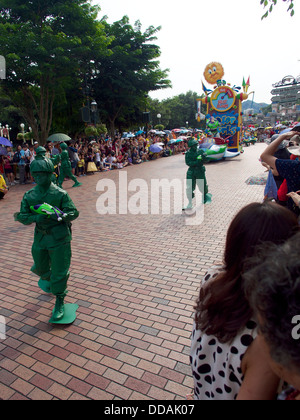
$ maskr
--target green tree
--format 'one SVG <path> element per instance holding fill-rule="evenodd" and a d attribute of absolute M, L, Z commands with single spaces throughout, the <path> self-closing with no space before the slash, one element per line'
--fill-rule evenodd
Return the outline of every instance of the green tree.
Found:
<path fill-rule="evenodd" d="M 185 94 L 181 94 L 171 98 L 162 101 L 161 103 L 155 100 L 150 101 L 150 106 L 151 112 L 153 116 L 153 120 L 157 123 L 156 115 L 159 113 L 161 114 L 161 122 L 165 125 L 167 129 L 179 128 L 180 127 L 185 127 L 187 122 L 188 122 L 189 127 L 196 128 L 201 128 L 203 124 L 199 123 L 196 119 L 197 107 L 197 100 L 200 96 L 195 92 L 189 91 Z"/>
<path fill-rule="evenodd" d="M 264 6 L 264 8 L 266 8 L 268 9 L 262 17 L 262 19 L 267 18 L 269 15 L 273 10 L 274 6 L 276 6 L 278 2 L 278 0 L 260 0 L 260 4 Z M 287 10 L 291 14 L 289 15 L 294 16 L 295 11 L 294 10 L 294 4 L 293 0 L 281 0 L 290 4 Z"/>
<path fill-rule="evenodd" d="M 18 108 L 14 106 L 9 95 L 4 94 L 3 90 L 0 84 L 0 122 L 4 125 L 8 124 L 12 129 L 10 133 L 11 138 L 15 138 L 20 129 L 20 125 L 23 121 L 22 116 Z"/>
<path fill-rule="evenodd" d="M 79 89 L 81 81 L 81 72 L 86 72 L 88 64 L 93 57 L 107 50 L 107 46 L 110 41 L 103 32 L 102 26 L 96 19 L 100 8 L 91 6 L 87 0 L 33 0 L 25 2 L 21 0 L 0 0 L 0 36 L 1 54 L 5 56 L 7 67 L 6 78 L 2 83 L 3 90 L 11 97 L 13 102 L 21 111 L 28 124 L 32 127 L 34 137 L 43 145 L 49 134 L 53 121 L 53 112 L 55 100 L 66 102 L 66 90 Z"/>
<path fill-rule="evenodd" d="M 99 108 L 101 120 L 106 123 L 109 128 L 112 135 L 114 134 L 116 126 L 123 125 L 125 117 L 128 124 L 138 122 L 145 108 L 147 94 L 152 91 L 172 86 L 167 77 L 168 70 L 161 70 L 159 67 L 160 48 L 152 42 L 157 39 L 154 35 L 161 29 L 151 26 L 143 33 L 141 29 L 141 24 L 138 20 L 133 27 L 130 25 L 128 16 L 124 16 L 120 21 L 115 22 L 111 25 L 106 22 L 106 18 L 101 19 L 108 37 L 114 37 L 110 47 L 111 55 L 103 58 L 100 62 L 96 63 L 96 74 L 93 83 L 93 88 Z"/>

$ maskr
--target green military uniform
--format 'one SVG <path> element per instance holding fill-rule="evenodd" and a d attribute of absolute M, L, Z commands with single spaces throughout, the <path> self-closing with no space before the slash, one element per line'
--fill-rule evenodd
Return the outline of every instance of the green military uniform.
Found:
<path fill-rule="evenodd" d="M 204 164 L 207 160 L 204 150 L 198 149 L 198 141 L 194 138 L 188 141 L 188 145 L 190 149 L 185 155 L 185 160 L 186 164 L 189 168 L 187 172 L 187 189 L 186 193 L 189 201 L 187 209 L 193 208 L 192 201 L 195 196 L 195 189 L 197 184 L 197 180 L 203 180 L 204 184 L 204 189 L 205 190 L 201 191 L 204 197 L 204 203 L 211 201 L 211 196 L 208 192 L 208 187 L 205 174 L 206 170 Z"/>
<path fill-rule="evenodd" d="M 76 177 L 73 175 L 70 161 L 68 152 L 68 148 L 67 144 L 61 142 L 60 147 L 62 149 L 62 153 L 60 154 L 60 158 L 61 162 L 60 171 L 58 179 L 58 184 L 61 188 L 65 178 L 66 177 L 68 177 L 74 181 L 74 183 L 73 187 L 78 187 L 82 185 L 83 184 L 78 182 Z"/>
<path fill-rule="evenodd" d="M 57 298 L 55 308 L 54 318 L 58 320 L 63 317 L 63 301 L 67 291 L 67 283 L 69 276 L 69 272 L 71 257 L 71 222 L 80 215 L 67 192 L 53 184 L 51 180 L 54 168 L 53 163 L 48 159 L 39 155 L 39 159 L 32 162 L 30 167 L 31 173 L 38 185 L 24 194 L 21 204 L 20 212 L 15 214 L 15 219 L 25 225 L 36 224 L 34 235 L 34 241 L 32 247 L 32 253 L 34 264 L 31 269 L 32 272 L 38 275 L 43 282 L 48 285 L 48 291 L 53 293 Z M 60 223 L 55 215 L 49 217 L 45 215 L 33 213 L 29 207 L 46 203 L 56 207 L 66 214 Z"/>

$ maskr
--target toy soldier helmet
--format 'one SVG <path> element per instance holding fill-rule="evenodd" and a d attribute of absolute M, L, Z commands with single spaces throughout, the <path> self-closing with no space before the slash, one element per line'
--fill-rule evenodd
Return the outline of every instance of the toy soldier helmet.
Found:
<path fill-rule="evenodd" d="M 36 149 L 36 154 L 35 159 L 38 160 L 44 159 L 46 154 L 46 149 L 44 147 L 40 146 Z"/>
<path fill-rule="evenodd" d="M 64 150 L 68 150 L 68 145 L 65 143 L 61 143 L 60 146 L 61 149 Z"/>
<path fill-rule="evenodd" d="M 194 138 L 193 138 L 189 140 L 188 143 L 188 147 L 192 147 L 196 145 L 198 146 L 198 141 Z"/>
<path fill-rule="evenodd" d="M 51 173 L 51 175 L 54 171 L 54 166 L 51 160 L 40 155 L 38 159 L 34 159 L 31 164 L 30 167 L 30 171 L 33 175 L 33 173 L 42 172 Z"/>

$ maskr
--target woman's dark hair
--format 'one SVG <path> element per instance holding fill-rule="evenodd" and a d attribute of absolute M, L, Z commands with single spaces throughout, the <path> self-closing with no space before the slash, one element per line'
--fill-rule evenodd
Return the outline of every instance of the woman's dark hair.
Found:
<path fill-rule="evenodd" d="M 208 335 L 214 335 L 223 343 L 230 342 L 252 317 L 252 311 L 244 293 L 242 276 L 244 261 L 253 255 L 255 247 L 264 242 L 271 242 L 277 244 L 281 244 L 295 233 L 299 228 L 296 216 L 289 210 L 275 203 L 269 202 L 253 203 L 245 207 L 235 216 L 228 229 L 224 257 L 224 270 L 217 277 L 201 287 L 195 308 L 196 313 L 195 317 L 196 327 Z"/>

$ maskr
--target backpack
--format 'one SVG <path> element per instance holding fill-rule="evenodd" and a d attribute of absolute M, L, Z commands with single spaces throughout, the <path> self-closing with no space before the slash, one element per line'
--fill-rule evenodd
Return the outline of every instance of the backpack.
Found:
<path fill-rule="evenodd" d="M 15 152 L 14 156 L 13 154 L 13 160 L 12 158 L 13 163 L 19 163 L 20 159 L 20 154 L 19 152 Z"/>

